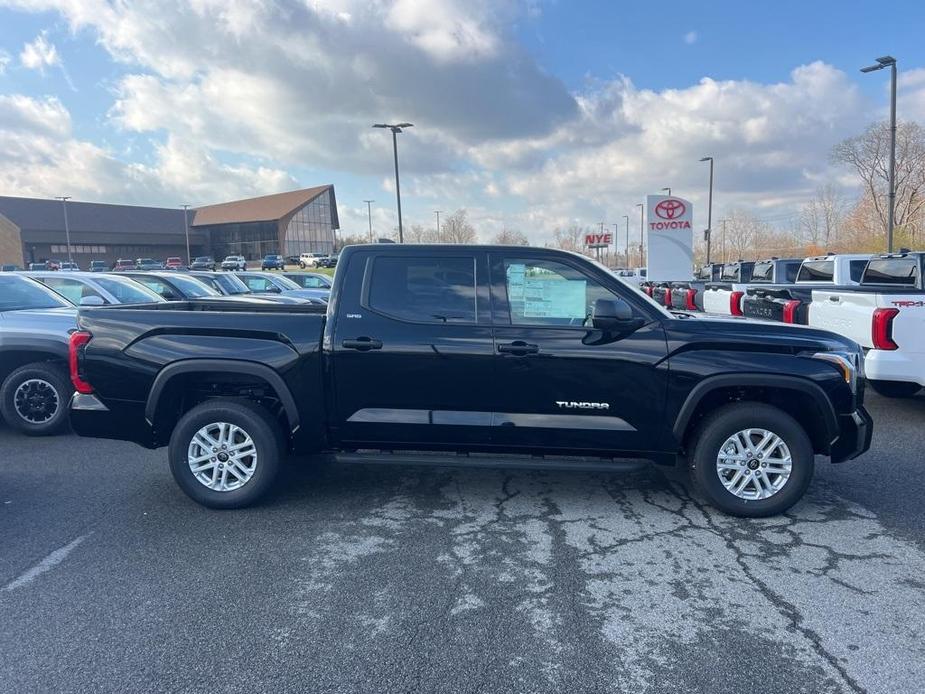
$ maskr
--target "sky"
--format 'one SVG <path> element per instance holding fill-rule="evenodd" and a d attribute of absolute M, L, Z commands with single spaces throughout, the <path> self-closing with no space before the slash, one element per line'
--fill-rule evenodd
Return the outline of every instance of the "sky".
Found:
<path fill-rule="evenodd" d="M 329 183 L 335 186 L 343 234 L 363 234 L 368 226 L 365 199 L 373 199 L 373 227 L 380 236 L 396 226 L 391 137 L 373 122 L 414 122 L 399 138 L 404 224 L 434 225 L 434 210 L 466 208 L 484 242 L 502 228 L 522 230 L 535 244 L 547 241 L 558 226 L 638 223 L 636 203 L 665 187 L 694 202 L 696 228 L 705 228 L 708 168 L 699 158 L 715 157 L 714 220 L 740 208 L 784 228 L 821 185 L 834 184 L 848 199 L 858 194 L 854 176 L 830 162 L 831 147 L 887 114 L 889 71 L 863 75 L 859 68 L 889 53 L 900 65 L 899 118 L 925 122 L 925 3 L 899 0 L 888 6 L 867 2 L 631 2 L 596 0 L 189 0 L 0 0 L 0 194 L 166 206 L 199 205 Z"/>

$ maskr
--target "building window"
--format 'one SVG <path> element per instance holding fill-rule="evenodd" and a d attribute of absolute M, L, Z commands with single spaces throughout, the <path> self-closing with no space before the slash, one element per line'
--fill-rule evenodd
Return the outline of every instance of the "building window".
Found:
<path fill-rule="evenodd" d="M 296 256 L 302 253 L 313 253 L 317 255 L 326 255 L 334 253 L 334 228 L 330 190 L 326 190 L 295 214 L 288 224 L 284 239 L 284 255 Z"/>

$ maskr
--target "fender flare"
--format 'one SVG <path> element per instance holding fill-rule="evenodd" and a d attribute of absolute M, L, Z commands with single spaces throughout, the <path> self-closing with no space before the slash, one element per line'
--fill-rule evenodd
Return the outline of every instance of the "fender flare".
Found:
<path fill-rule="evenodd" d="M 290 428 L 290 433 L 295 433 L 301 425 L 298 408 L 290 390 L 280 375 L 268 366 L 254 362 L 232 359 L 212 359 L 187 359 L 171 363 L 159 371 L 150 390 L 145 407 L 145 418 L 148 424 L 152 426 L 159 401 L 167 385 L 174 377 L 184 374 L 200 372 L 214 372 L 242 374 L 257 377 L 266 381 L 274 391 L 283 406 Z"/>
<path fill-rule="evenodd" d="M 679 411 L 673 427 L 673 433 L 678 441 L 682 441 L 689 422 L 699 404 L 705 396 L 716 389 L 739 386 L 758 386 L 794 390 L 804 393 L 812 397 L 822 413 L 827 434 L 827 440 L 830 444 L 837 438 L 839 431 L 838 418 L 830 400 L 820 386 L 807 379 L 796 376 L 754 373 L 756 374 L 725 374 L 709 377 L 700 382 L 691 390 Z"/>

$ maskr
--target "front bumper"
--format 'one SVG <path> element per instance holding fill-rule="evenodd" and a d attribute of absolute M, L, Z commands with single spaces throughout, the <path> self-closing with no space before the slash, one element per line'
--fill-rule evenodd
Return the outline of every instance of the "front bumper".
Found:
<path fill-rule="evenodd" d="M 830 454 L 831 462 L 836 463 L 852 460 L 865 452 L 870 448 L 873 430 L 873 419 L 863 406 L 852 413 L 838 416 L 839 430 L 839 435 L 832 445 Z"/>

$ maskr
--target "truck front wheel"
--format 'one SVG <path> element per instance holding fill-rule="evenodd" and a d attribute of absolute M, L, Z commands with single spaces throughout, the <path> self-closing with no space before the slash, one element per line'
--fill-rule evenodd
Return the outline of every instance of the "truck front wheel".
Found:
<path fill-rule="evenodd" d="M 744 517 L 766 517 L 782 513 L 795 504 L 804 494 L 812 478 L 814 467 L 814 453 L 809 437 L 798 422 L 778 408 L 758 402 L 738 402 L 723 407 L 708 415 L 699 426 L 693 441 L 692 476 L 697 485 L 713 504 L 726 513 Z"/>
<path fill-rule="evenodd" d="M 285 450 L 282 428 L 264 407 L 244 401 L 215 399 L 207 401 L 193 408 L 182 417 L 173 431 L 169 446 L 169 460 L 171 472 L 178 485 L 191 499 L 206 507 L 220 509 L 244 508 L 259 502 L 271 488 L 277 476 Z"/>

